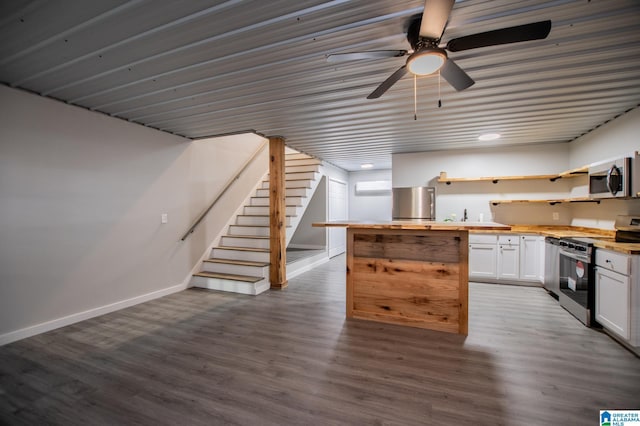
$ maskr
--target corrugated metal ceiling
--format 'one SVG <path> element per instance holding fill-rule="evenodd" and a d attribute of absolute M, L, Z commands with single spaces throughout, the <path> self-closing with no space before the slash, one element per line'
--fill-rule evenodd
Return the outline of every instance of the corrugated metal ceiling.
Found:
<path fill-rule="evenodd" d="M 377 101 L 364 98 L 403 63 L 405 57 L 334 64 L 325 60 L 327 54 L 362 50 L 409 49 L 404 32 L 408 18 L 422 11 L 424 1 L 367 0 L 337 1 L 239 1 L 77 0 L 0 2 L 0 82 L 155 128 L 193 138 L 252 129 L 264 134 L 285 136 L 288 145 L 350 170 L 357 170 L 362 162 L 373 162 L 377 168 L 390 167 L 390 153 L 505 145 L 566 142 L 640 104 L 640 4 L 637 0 L 547 1 L 468 0 L 456 2 L 442 40 L 551 18 L 553 25 L 548 39 L 458 52 L 449 54 L 477 83 L 458 93 L 443 80 L 439 90 L 438 77 L 418 78 L 418 120 L 413 117 L 413 78 L 406 76 Z M 478 142 L 478 134 L 494 130 L 504 135 L 498 142 Z"/>

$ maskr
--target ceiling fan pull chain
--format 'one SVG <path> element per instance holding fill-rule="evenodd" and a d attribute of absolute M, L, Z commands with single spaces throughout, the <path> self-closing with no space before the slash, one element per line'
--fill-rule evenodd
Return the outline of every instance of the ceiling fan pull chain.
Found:
<path fill-rule="evenodd" d="M 414 73 L 414 120 L 418 121 L 417 120 L 417 77 Z"/>
<path fill-rule="evenodd" d="M 441 99 L 441 74 L 439 70 L 438 72 L 438 98 L 439 96 L 438 103 L 438 108 L 441 108 L 442 104 Z"/>

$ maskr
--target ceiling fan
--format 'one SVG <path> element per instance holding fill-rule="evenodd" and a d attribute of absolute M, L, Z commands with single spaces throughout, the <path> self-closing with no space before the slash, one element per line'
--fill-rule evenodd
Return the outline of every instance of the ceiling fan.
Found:
<path fill-rule="evenodd" d="M 395 57 L 402 57 L 409 54 L 405 64 L 396 71 L 374 90 L 366 99 L 373 99 L 378 98 L 409 72 L 418 76 L 433 74 L 439 70 L 442 77 L 458 91 L 464 90 L 474 84 L 474 80 L 447 55 L 446 51 L 455 52 L 478 48 L 547 38 L 552 25 L 550 20 L 543 21 L 474 34 L 449 40 L 444 47 L 440 47 L 440 42 L 454 4 L 456 0 L 426 0 L 423 15 L 415 15 L 409 22 L 407 33 L 407 39 L 413 50 L 411 54 L 406 50 L 382 50 L 331 54 L 326 57 L 328 62 L 338 62 L 362 59 L 375 59 Z"/>

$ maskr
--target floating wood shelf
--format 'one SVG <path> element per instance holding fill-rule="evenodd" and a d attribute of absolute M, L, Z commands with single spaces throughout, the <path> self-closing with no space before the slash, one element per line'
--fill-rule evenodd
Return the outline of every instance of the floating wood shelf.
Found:
<path fill-rule="evenodd" d="M 573 177 L 588 174 L 588 166 L 581 166 L 583 167 L 576 168 L 559 173 L 558 177 Z"/>
<path fill-rule="evenodd" d="M 505 176 L 498 176 L 476 177 L 466 178 L 452 177 L 448 177 L 446 172 L 441 172 L 437 182 L 440 183 L 445 183 L 449 185 L 453 182 L 475 182 L 490 181 L 495 184 L 502 180 L 546 180 L 555 181 L 562 178 L 569 178 L 579 176 L 588 173 L 588 167 L 584 166 L 579 168 L 573 169 L 557 174 L 535 175 Z"/>
<path fill-rule="evenodd" d="M 529 203 L 547 203 L 553 205 L 563 203 L 589 202 L 594 202 L 600 204 L 601 200 L 597 199 L 593 199 L 586 197 L 582 198 L 577 198 L 555 199 L 532 199 L 510 200 L 491 200 L 490 203 L 495 206 L 502 204 Z"/>

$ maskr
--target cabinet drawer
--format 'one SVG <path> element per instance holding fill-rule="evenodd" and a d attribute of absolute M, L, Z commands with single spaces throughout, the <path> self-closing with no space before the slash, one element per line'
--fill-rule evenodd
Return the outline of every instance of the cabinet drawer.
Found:
<path fill-rule="evenodd" d="M 501 245 L 519 245 L 520 241 L 520 236 L 518 235 L 499 235 L 498 238 L 498 243 Z"/>
<path fill-rule="evenodd" d="M 497 242 L 497 235 L 493 234 L 478 234 L 470 233 L 469 236 L 469 243 L 490 244 L 496 244 Z"/>
<path fill-rule="evenodd" d="M 598 249 L 596 251 L 596 265 L 600 266 L 604 268 L 609 269 L 624 275 L 630 275 L 630 256 L 624 254 L 606 250 Z"/>

